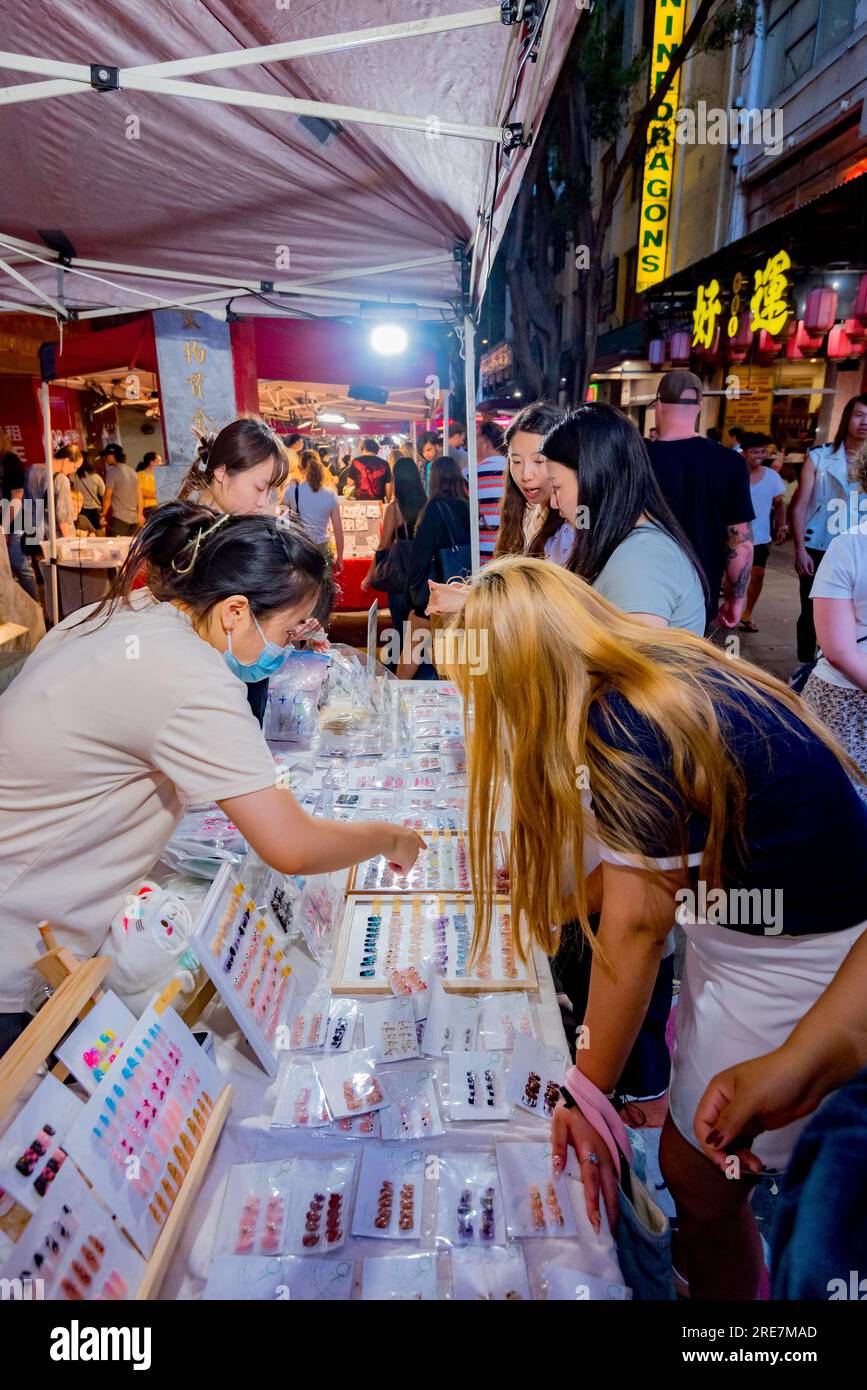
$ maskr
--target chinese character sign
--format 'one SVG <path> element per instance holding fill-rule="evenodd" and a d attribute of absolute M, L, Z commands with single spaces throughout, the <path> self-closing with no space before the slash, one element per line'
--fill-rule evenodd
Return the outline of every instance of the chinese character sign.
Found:
<path fill-rule="evenodd" d="M 789 279 L 787 272 L 791 267 L 791 259 L 785 251 L 781 250 L 767 261 L 763 267 L 754 271 L 754 290 L 750 300 L 751 326 L 754 332 L 764 329 L 774 337 L 782 330 L 791 313 L 788 303 Z"/>
<path fill-rule="evenodd" d="M 722 312 L 719 281 L 712 279 L 707 286 L 703 285 L 698 286 L 696 306 L 693 312 L 693 345 L 711 349 L 718 320 Z"/>
<path fill-rule="evenodd" d="M 153 313 L 159 370 L 161 407 L 168 465 L 156 472 L 158 499 L 165 500 L 176 495 L 180 482 L 192 463 L 198 446 L 197 434 L 216 432 L 236 416 L 236 401 L 229 325 L 190 311 L 159 310 Z"/>
<path fill-rule="evenodd" d="M 636 290 L 639 294 L 666 277 L 669 234 L 669 215 L 673 184 L 675 115 L 679 103 L 680 75 L 678 71 L 665 98 L 659 105 L 648 127 L 642 182 Z M 683 38 L 685 20 L 686 0 L 656 0 L 649 88 L 651 96 L 666 76 L 671 60 Z"/>

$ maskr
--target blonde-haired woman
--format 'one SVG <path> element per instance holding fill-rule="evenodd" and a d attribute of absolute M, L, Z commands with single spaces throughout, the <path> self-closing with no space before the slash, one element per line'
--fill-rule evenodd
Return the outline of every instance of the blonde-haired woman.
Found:
<path fill-rule="evenodd" d="M 703 1155 L 694 1130 L 696 1108 L 710 1079 L 720 1070 L 778 1047 L 826 987 L 867 922 L 867 813 L 852 784 L 845 755 L 787 686 L 684 630 L 652 628 L 622 613 L 575 575 L 535 558 L 513 557 L 494 562 L 472 580 L 464 606 L 450 625 L 483 660 L 448 669 L 464 695 L 472 728 L 468 743 L 470 852 L 476 911 L 476 947 L 486 941 L 495 881 L 491 837 L 508 780 L 511 793 L 510 861 L 513 917 L 549 955 L 557 949 L 557 923 L 576 916 L 594 952 L 586 1024 L 588 1048 L 577 1051 L 578 1091 L 600 1099 L 614 1086 L 643 1018 L 665 940 L 675 917 L 685 926 L 688 942 L 677 1019 L 677 1048 L 660 1160 L 678 1209 L 681 1247 L 676 1254 L 694 1298 L 756 1297 L 762 1249 L 749 1205 L 747 1182 L 729 1180 Z M 606 1140 L 571 1097 L 554 1112 L 554 1161 L 563 1164 L 570 1144 L 580 1157 L 588 1213 L 598 1228 L 600 1188 L 613 1221 L 618 1203 L 614 1162 Z M 801 1124 L 795 1123 L 756 1140 L 755 1149 L 768 1171 L 783 1169 Z M 561 895 L 561 856 L 586 867 L 572 895 Z M 601 908 L 600 927 L 594 940 L 588 916 Z"/>

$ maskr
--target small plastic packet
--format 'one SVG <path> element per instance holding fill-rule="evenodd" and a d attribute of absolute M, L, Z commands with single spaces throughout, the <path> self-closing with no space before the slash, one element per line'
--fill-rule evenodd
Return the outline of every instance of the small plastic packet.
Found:
<path fill-rule="evenodd" d="M 374 1002 L 366 1002 L 362 1005 L 365 1044 L 373 1050 L 374 1054 L 381 1063 L 400 1061 L 420 1056 L 416 1028 L 415 1009 L 411 996 L 389 998 Z"/>
<path fill-rule="evenodd" d="M 285 1235 L 285 1253 L 300 1255 L 319 1255 L 339 1249 L 345 1240 L 349 1211 L 349 1199 L 356 1158 L 354 1154 L 320 1159 L 301 1157 L 294 1160 L 291 1209 Z"/>
<path fill-rule="evenodd" d="M 468 1052 L 475 1051 L 477 1042 L 480 1008 L 478 996 L 446 992 L 440 980 L 435 977 L 431 982 L 430 999 L 422 1043 L 422 1051 L 425 1056 L 440 1057 L 455 1051 Z"/>
<path fill-rule="evenodd" d="M 247 853 L 247 845 L 241 833 L 216 804 L 207 807 L 189 810 L 181 817 L 161 855 L 162 861 L 175 871 L 213 880 L 223 863 L 228 862 L 238 868 Z"/>
<path fill-rule="evenodd" d="M 572 1267 L 553 1262 L 545 1262 L 540 1270 L 542 1292 L 547 1300 L 573 1301 L 627 1301 L 632 1299 L 632 1289 L 616 1281 L 586 1274 Z"/>
<path fill-rule="evenodd" d="M 329 1124 L 332 1118 L 327 1105 L 324 1091 L 312 1061 L 306 1057 L 290 1058 L 284 1064 L 279 1077 L 279 1088 L 271 1122 L 271 1129 L 302 1127 L 313 1129 Z"/>
<path fill-rule="evenodd" d="M 294 1162 L 290 1159 L 272 1162 L 234 1165 L 230 1170 L 217 1227 L 214 1249 L 214 1256 L 274 1256 L 283 1253 Z"/>
<path fill-rule="evenodd" d="M 514 1244 L 487 1249 L 459 1248 L 452 1250 L 451 1260 L 454 1300 L 530 1301 L 532 1297 L 524 1256 L 520 1244 Z"/>
<path fill-rule="evenodd" d="M 567 1051 L 546 1045 L 526 1037 L 520 1037 L 516 1040 L 508 1075 L 507 1094 L 511 1103 L 544 1120 L 550 1120 L 561 1097 L 560 1086 L 570 1063 Z"/>
<path fill-rule="evenodd" d="M 483 1248 L 506 1243 L 507 1237 L 505 1215 L 495 1152 L 491 1150 L 453 1151 L 438 1158 L 438 1190 L 436 1236 L 437 1247 L 472 1246 Z"/>
<path fill-rule="evenodd" d="M 490 1051 L 453 1051 L 449 1057 L 449 1118 L 453 1121 L 478 1120 L 509 1120 L 513 1108 L 506 1097 L 506 1075 L 503 1054 Z"/>
<path fill-rule="evenodd" d="M 439 752 L 420 752 L 412 755 L 409 759 L 407 764 L 408 770 L 412 773 L 431 772 L 439 771 L 441 767 Z"/>
<path fill-rule="evenodd" d="M 325 1053 L 343 1052 L 348 1051 L 353 1047 L 360 1010 L 360 1006 L 357 1000 L 338 997 L 332 999 L 329 1009 L 324 1048 Z"/>
<path fill-rule="evenodd" d="M 410 1150 L 370 1146 L 361 1152 L 361 1167 L 351 1229 L 353 1235 L 387 1239 L 418 1240 L 421 1233 L 421 1213 L 425 1176 L 425 1156 L 421 1149 Z"/>
<path fill-rule="evenodd" d="M 380 1117 L 383 1111 L 377 1112 L 367 1112 L 361 1115 L 345 1116 L 333 1121 L 330 1125 L 316 1131 L 316 1136 L 326 1138 L 337 1136 L 341 1138 L 356 1139 L 377 1139 L 381 1137 Z"/>
<path fill-rule="evenodd" d="M 278 1033 L 278 1047 L 296 1051 L 321 1049 L 325 1041 L 331 998 L 330 989 L 323 985 L 310 993 L 297 996 L 294 1001 L 286 1023 Z"/>
<path fill-rule="evenodd" d="M 424 958 L 416 964 L 411 964 L 405 967 L 392 969 L 386 974 L 389 986 L 395 996 L 413 996 L 424 995 L 429 992 L 436 978 L 432 959 Z"/>
<path fill-rule="evenodd" d="M 506 992 L 480 996 L 481 1012 L 479 1034 L 479 1046 L 486 1049 L 501 1050 L 514 1048 L 519 1037 L 533 1038 L 535 1035 L 528 996 L 522 992 Z"/>
<path fill-rule="evenodd" d="M 202 1301 L 338 1301 L 350 1299 L 355 1266 L 352 1261 L 312 1257 L 287 1256 L 280 1258 L 222 1256 L 213 1261 Z"/>
<path fill-rule="evenodd" d="M 397 1255 L 362 1260 L 362 1278 L 361 1299 L 367 1301 L 435 1301 L 438 1297 L 436 1256 L 429 1252 L 407 1255 Z"/>
<path fill-rule="evenodd" d="M 407 812 L 438 811 L 452 811 L 460 814 L 465 825 L 467 814 L 467 805 L 466 796 L 461 794 L 420 790 L 422 791 L 406 792 L 401 796 L 401 804 Z"/>
<path fill-rule="evenodd" d="M 407 774 L 395 763 L 382 762 L 378 764 L 354 768 L 349 777 L 349 789 L 353 791 L 402 791 L 407 785 Z"/>
<path fill-rule="evenodd" d="M 506 1214 L 508 1238 L 576 1237 L 579 1233 L 571 1198 L 572 1178 L 564 1174 L 554 1174 L 551 1145 L 529 1142 L 496 1144 L 497 1160 Z"/>
<path fill-rule="evenodd" d="M 383 1083 L 377 1074 L 374 1049 L 368 1048 L 316 1058 L 316 1067 L 325 1092 L 327 1102 L 334 1119 L 380 1109 L 387 1104 Z"/>
<path fill-rule="evenodd" d="M 432 1068 L 408 1067 L 387 1073 L 385 1080 L 386 1093 L 389 1104 L 380 1114 L 381 1131 L 383 1140 L 415 1141 L 444 1134 L 436 1087 L 436 1073 Z"/>
<path fill-rule="evenodd" d="M 296 920 L 313 958 L 321 963 L 327 956 L 332 942 L 335 927 L 343 913 L 345 898 L 345 874 L 341 871 L 332 874 L 314 875 L 303 881 L 303 888 L 297 905 Z"/>

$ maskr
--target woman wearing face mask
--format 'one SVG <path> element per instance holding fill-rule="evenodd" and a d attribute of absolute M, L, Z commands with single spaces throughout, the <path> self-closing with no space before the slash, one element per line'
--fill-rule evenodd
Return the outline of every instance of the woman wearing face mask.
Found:
<path fill-rule="evenodd" d="M 0 755 L 4 769 L 0 805 L 0 1027 L 10 1042 L 19 1020 L 31 997 L 38 919 L 51 920 L 61 944 L 83 957 L 102 949 L 111 918 L 123 896 L 146 878 L 186 806 L 216 801 L 260 857 L 279 872 L 304 875 L 337 870 L 381 853 L 406 872 L 423 842 L 413 833 L 387 823 L 314 821 L 276 781 L 275 764 L 245 699 L 245 680 L 273 674 L 285 663 L 291 633 L 331 598 L 326 559 L 298 527 L 270 517 L 229 516 L 192 503 L 164 503 L 133 542 L 128 558 L 103 602 L 58 624 L 34 653 L 0 701 Z M 132 580 L 145 566 L 149 588 L 131 592 Z"/>
<path fill-rule="evenodd" d="M 196 459 L 179 491 L 179 500 L 194 501 L 232 515 L 276 514 L 278 496 L 289 476 L 290 464 L 284 444 L 263 420 L 253 417 L 240 417 L 214 435 L 201 435 Z M 268 680 L 248 679 L 247 699 L 254 714 L 263 725 L 268 693 Z M 292 634 L 296 641 L 318 628 L 319 623 L 312 623 Z"/>
<path fill-rule="evenodd" d="M 540 400 L 527 405 L 512 420 L 504 436 L 509 466 L 500 515 L 500 522 L 494 557 L 512 554 L 543 556 L 565 565 L 574 544 L 574 532 L 562 515 L 550 507 L 551 485 L 548 475 L 548 462 L 541 450 L 544 437 L 562 420 L 563 412 L 551 403 Z M 466 594 L 466 586 L 457 584 L 441 584 L 431 581 L 430 586 L 431 598 L 427 613 L 447 616 L 459 610 Z"/>

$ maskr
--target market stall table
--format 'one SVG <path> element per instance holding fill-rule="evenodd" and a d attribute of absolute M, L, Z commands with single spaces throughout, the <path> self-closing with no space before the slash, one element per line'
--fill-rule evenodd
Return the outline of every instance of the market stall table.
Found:
<path fill-rule="evenodd" d="M 57 545 L 60 619 L 83 607 L 100 601 L 108 591 L 109 585 L 127 556 L 131 542 L 130 538 L 91 537 L 59 539 Z M 48 544 L 43 543 L 44 558 L 39 561 L 45 588 L 45 599 L 49 620 L 53 622 L 58 621 L 53 611 L 48 553 Z"/>

